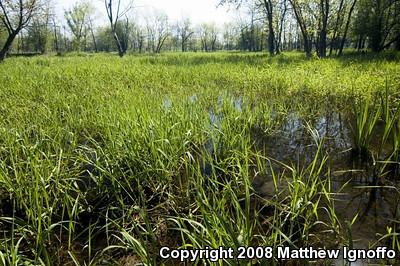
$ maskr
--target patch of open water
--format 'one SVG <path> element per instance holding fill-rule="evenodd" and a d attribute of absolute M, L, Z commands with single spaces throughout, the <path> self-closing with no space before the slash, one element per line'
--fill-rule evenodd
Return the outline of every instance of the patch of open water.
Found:
<path fill-rule="evenodd" d="M 345 226 L 345 221 L 351 221 L 355 215 L 359 215 L 352 227 L 354 248 L 365 249 L 377 243 L 380 238 L 387 233 L 387 226 L 398 226 L 395 221 L 400 221 L 399 193 L 398 188 L 400 184 L 393 180 L 377 181 L 377 168 L 370 163 L 352 159 L 351 149 L 352 145 L 351 118 L 345 113 L 329 111 L 314 119 L 307 120 L 311 127 L 315 129 L 319 136 L 325 139 L 323 148 L 329 155 L 329 166 L 332 172 L 331 183 L 336 213 L 340 222 Z M 263 149 L 266 155 L 287 164 L 306 165 L 311 162 L 314 158 L 316 148 L 310 133 L 307 129 L 307 123 L 295 112 L 288 114 L 286 121 L 278 131 L 271 136 L 263 136 L 256 138 L 257 147 Z M 379 136 L 382 129 L 378 127 L 377 137 L 371 143 L 371 149 L 377 152 L 380 148 Z M 258 180 L 261 195 L 263 188 L 269 190 L 267 183 L 273 184 L 267 180 L 263 183 Z M 389 245 L 389 240 L 382 240 L 378 245 Z M 381 154 L 389 154 L 388 147 L 384 147 Z"/>
<path fill-rule="evenodd" d="M 289 112 L 284 123 L 274 134 L 263 134 L 259 132 L 254 132 L 253 137 L 255 149 L 263 152 L 266 156 L 290 165 L 307 165 L 314 159 L 316 148 L 316 139 L 324 139 L 323 149 L 329 156 L 328 164 L 332 174 L 330 178 L 336 214 L 343 227 L 357 215 L 355 222 L 352 226 L 353 248 L 366 249 L 377 243 L 380 238 L 387 233 L 387 226 L 399 226 L 393 222 L 400 220 L 400 199 L 398 189 L 400 184 L 394 181 L 377 184 L 376 167 L 371 166 L 369 162 L 362 162 L 362 160 L 354 160 L 351 153 L 352 143 L 352 123 L 354 119 L 350 114 L 343 111 L 337 111 L 333 109 L 323 112 L 318 116 L 305 119 L 297 112 Z M 205 144 L 206 151 L 210 156 L 222 147 L 215 145 L 218 140 L 218 136 L 224 116 L 213 109 L 209 109 L 210 124 L 209 128 L 211 132 L 209 140 Z M 256 179 L 253 185 L 258 194 L 268 197 L 274 193 L 273 183 L 270 177 L 260 177 L 264 180 Z M 238 111 L 243 111 L 243 97 L 230 98 L 230 104 Z M 383 126 L 378 126 L 377 137 L 371 143 L 372 150 L 378 151 L 380 147 L 380 132 Z M 203 174 L 207 175 L 211 173 L 211 167 L 209 162 L 205 162 Z M 216 105 L 221 108 L 227 98 L 220 96 Z M 388 241 L 384 240 L 378 244 L 382 245 L 389 245 Z M 383 147 L 383 154 L 388 154 L 387 147 Z M 194 96 L 189 99 L 193 103 L 198 98 Z M 168 101 L 164 102 L 165 107 L 171 106 Z"/>

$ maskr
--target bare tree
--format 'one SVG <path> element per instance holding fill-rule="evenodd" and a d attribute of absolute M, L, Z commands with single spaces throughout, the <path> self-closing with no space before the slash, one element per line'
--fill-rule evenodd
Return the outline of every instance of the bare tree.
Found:
<path fill-rule="evenodd" d="M 262 8 L 263 12 L 265 12 L 266 17 L 267 21 L 268 33 L 268 49 L 270 54 L 273 55 L 277 52 L 277 46 L 276 48 L 277 43 L 275 34 L 274 23 L 275 10 L 274 10 L 277 3 L 276 2 L 278 1 L 268 0 L 259 0 L 255 1 L 243 0 L 220 0 L 218 5 L 223 5 L 228 3 L 237 5 L 238 8 L 242 3 L 247 2 L 251 2 L 256 3 L 258 7 Z"/>
<path fill-rule="evenodd" d="M 94 47 L 95 52 L 96 52 L 97 54 L 98 50 L 96 39 L 94 32 L 94 29 L 92 17 L 89 16 L 88 19 L 88 26 L 91 34 Z"/>
<path fill-rule="evenodd" d="M 132 8 L 132 1 L 128 2 L 129 3 L 123 6 L 123 4 L 121 0 L 105 0 L 105 5 L 109 22 L 110 22 L 111 29 L 118 51 L 120 57 L 124 56 L 127 50 L 127 46 L 124 46 L 123 43 L 122 37 L 118 35 L 118 25 L 121 18 L 127 15 L 127 14 Z M 127 17 L 126 20 L 128 20 Z"/>
<path fill-rule="evenodd" d="M 60 27 L 58 26 L 56 22 L 55 17 L 52 17 L 53 34 L 54 36 L 54 48 L 58 55 L 60 53 L 59 36 L 58 32 Z"/>
<path fill-rule="evenodd" d="M 132 48 L 140 53 L 144 52 L 143 51 L 145 39 L 145 31 L 139 26 L 141 25 L 135 25 L 133 26 L 132 43 Z"/>
<path fill-rule="evenodd" d="M 161 11 L 156 9 L 152 9 L 145 17 L 146 24 L 147 42 L 147 51 L 155 53 L 160 53 L 167 39 L 171 34 L 169 23 L 169 19 L 167 15 Z"/>
<path fill-rule="evenodd" d="M 218 29 L 215 24 L 210 24 L 210 31 L 211 45 L 211 49 L 212 51 L 216 51 L 217 47 L 218 30 Z"/>
<path fill-rule="evenodd" d="M 238 37 L 240 34 L 240 26 L 237 22 L 236 24 L 232 23 L 225 23 L 223 27 L 224 31 L 223 32 L 223 39 L 224 49 L 228 50 L 232 50 L 237 48 L 238 44 L 237 46 Z"/>
<path fill-rule="evenodd" d="M 40 10 L 41 6 L 41 0 L 0 0 L 0 21 L 5 27 L 8 34 L 7 38 L 5 43 L 0 51 L 0 62 L 4 60 L 11 47 L 12 44 L 18 33 L 28 25 L 32 17 Z"/>
<path fill-rule="evenodd" d="M 199 34 L 202 47 L 202 50 L 207 52 L 211 51 L 215 51 L 217 47 L 216 47 L 218 36 L 218 30 L 215 24 L 211 23 L 204 23 L 200 26 L 199 30 Z"/>
<path fill-rule="evenodd" d="M 190 20 L 187 18 L 182 21 L 183 22 L 178 23 L 177 28 L 178 34 L 181 42 L 181 46 L 182 52 L 185 52 L 187 49 L 187 44 L 190 38 L 194 33 L 194 31 L 192 31 L 191 24 Z"/>
<path fill-rule="evenodd" d="M 155 46 L 156 38 L 155 28 L 152 21 L 150 20 L 149 16 L 147 16 L 145 17 L 146 23 L 146 46 L 147 44 L 146 51 L 149 52 L 154 52 L 156 48 Z"/>
<path fill-rule="evenodd" d="M 201 45 L 201 50 L 207 52 L 208 52 L 209 48 L 208 41 L 208 34 L 209 36 L 207 25 L 204 23 L 198 27 L 198 34 L 200 39 Z"/>
<path fill-rule="evenodd" d="M 160 13 L 161 14 L 157 14 L 155 18 L 156 42 L 157 43 L 155 52 L 160 54 L 162 47 L 163 47 L 166 40 L 170 34 L 168 21 L 168 17 L 166 14 Z"/>

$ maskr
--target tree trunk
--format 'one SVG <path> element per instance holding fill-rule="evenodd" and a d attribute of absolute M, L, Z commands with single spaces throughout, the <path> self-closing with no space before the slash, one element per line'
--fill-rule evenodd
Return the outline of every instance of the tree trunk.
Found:
<path fill-rule="evenodd" d="M 118 53 L 121 58 L 123 57 L 125 53 L 124 49 L 123 49 L 119 38 L 116 32 L 114 30 L 114 32 L 113 36 L 115 41 L 117 45 Z"/>
<path fill-rule="evenodd" d="M 306 54 L 307 59 L 308 58 L 311 58 L 312 54 L 312 46 L 311 42 L 308 37 L 308 35 L 304 35 L 303 37 L 304 41 L 304 50 Z"/>
<path fill-rule="evenodd" d="M 341 0 L 339 7 L 339 8 L 335 24 L 333 35 L 330 46 L 329 55 L 330 56 L 332 55 L 333 49 L 337 50 L 337 36 L 339 28 L 340 21 L 340 17 L 342 12 L 344 1 L 345 0 Z"/>
<path fill-rule="evenodd" d="M 167 37 L 168 36 L 163 36 L 165 37 L 161 37 L 161 38 L 158 42 L 156 49 L 156 53 L 160 53 L 165 41 Z"/>
<path fill-rule="evenodd" d="M 298 5 L 297 7 L 297 2 L 293 0 L 290 0 L 295 16 L 303 38 L 304 44 L 304 49 L 307 58 L 311 58 L 312 53 L 311 48 L 312 50 L 312 44 L 311 44 L 309 35 L 306 23 L 303 18 L 301 14 Z"/>
<path fill-rule="evenodd" d="M 18 51 L 19 53 L 24 51 L 24 45 L 22 32 L 21 31 L 20 38 L 20 44 L 18 46 Z"/>
<path fill-rule="evenodd" d="M 7 54 L 9 51 L 14 40 L 18 33 L 18 31 L 13 31 L 8 37 L 3 47 L 0 52 L 0 62 L 4 61 L 5 57 L 6 59 Z"/>
<path fill-rule="evenodd" d="M 273 27 L 272 22 L 272 15 L 271 18 L 267 19 L 269 20 L 269 26 L 268 43 L 268 47 L 270 55 L 274 55 L 275 53 L 275 39 Z"/>
<path fill-rule="evenodd" d="M 329 1 L 321 0 L 320 3 L 320 13 L 321 19 L 320 30 L 318 38 L 318 55 L 321 59 L 322 58 L 326 57 L 326 50 L 327 46 L 326 42 L 327 38 L 327 29 L 329 10 Z"/>
<path fill-rule="evenodd" d="M 319 38 L 319 44 L 318 49 L 319 47 L 319 53 L 318 53 L 320 58 L 322 58 L 326 57 L 326 49 L 327 45 L 326 44 L 326 40 L 327 36 L 326 29 L 322 29 L 324 30 L 321 30 Z"/>
<path fill-rule="evenodd" d="M 395 43 L 395 49 L 398 51 L 400 51 L 400 35 L 399 35 Z"/>
<path fill-rule="evenodd" d="M 278 35 L 276 43 L 276 53 L 278 54 L 283 50 L 282 43 L 282 32 L 285 39 L 285 37 L 283 32 L 284 30 L 284 23 L 287 10 L 287 5 L 285 0 L 284 5 L 284 11 L 282 12 L 280 22 Z"/>
<path fill-rule="evenodd" d="M 55 24 L 54 27 L 54 46 L 56 47 L 54 47 L 58 55 L 60 51 L 58 50 L 60 50 L 59 47 L 59 42 L 57 32 L 57 28 Z"/>
<path fill-rule="evenodd" d="M 217 37 L 216 36 L 212 39 L 211 46 L 211 50 L 213 53 L 216 49 L 216 43 Z"/>
<path fill-rule="evenodd" d="M 363 37 L 361 34 L 359 37 L 359 40 L 358 40 L 356 48 L 357 48 L 357 51 L 360 51 L 362 49 L 362 45 Z"/>
<path fill-rule="evenodd" d="M 98 53 L 98 49 L 96 40 L 95 36 L 93 32 L 93 30 L 91 30 L 92 36 L 94 47 L 96 53 Z"/>
<path fill-rule="evenodd" d="M 326 57 L 327 41 L 327 33 L 325 29 L 321 34 L 321 38 L 320 51 L 320 55 L 322 58 Z"/>
<path fill-rule="evenodd" d="M 264 3 L 267 14 L 268 24 L 268 32 L 269 30 L 268 37 L 268 48 L 270 55 L 274 55 L 275 53 L 275 36 L 273 24 L 273 11 L 272 4 L 270 0 L 264 0 Z"/>
<path fill-rule="evenodd" d="M 98 50 L 97 44 L 95 36 L 93 29 L 93 26 L 91 18 L 89 18 L 89 22 L 90 30 L 92 37 L 93 42 L 95 51 L 97 54 Z"/>
<path fill-rule="evenodd" d="M 356 4 L 357 0 L 354 0 L 354 1 L 350 9 L 346 23 L 345 28 L 341 42 L 339 49 L 338 56 L 341 56 L 343 54 L 343 50 L 345 42 L 347 37 L 347 33 L 349 28 L 350 23 L 352 14 Z"/>

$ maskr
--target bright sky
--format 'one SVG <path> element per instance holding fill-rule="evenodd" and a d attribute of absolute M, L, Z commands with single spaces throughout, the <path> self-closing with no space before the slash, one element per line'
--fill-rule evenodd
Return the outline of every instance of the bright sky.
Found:
<path fill-rule="evenodd" d="M 217 7 L 219 0 L 134 0 L 135 14 L 142 15 L 143 16 L 151 10 L 156 9 L 166 13 L 171 21 L 179 20 L 184 17 L 190 18 L 193 23 L 196 24 L 204 22 L 214 22 L 220 25 L 233 20 L 235 16 L 235 12 L 233 10 L 229 11 L 229 6 Z M 54 0 L 57 4 L 55 5 L 57 13 L 62 16 L 63 14 L 63 10 L 72 6 L 77 0 Z M 89 0 L 96 6 L 99 13 L 104 15 L 104 0 Z M 129 0 L 122 0 L 125 1 Z"/>

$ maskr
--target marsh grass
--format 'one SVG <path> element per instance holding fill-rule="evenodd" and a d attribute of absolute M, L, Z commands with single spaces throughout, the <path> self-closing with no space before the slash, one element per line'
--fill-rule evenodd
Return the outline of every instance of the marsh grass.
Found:
<path fill-rule="evenodd" d="M 289 113 L 299 112 L 308 119 L 317 115 L 324 99 L 332 104 L 331 108 L 341 109 L 355 97 L 371 98 L 374 93 L 387 89 L 388 96 L 399 90 L 399 64 L 396 60 L 358 59 L 305 60 L 301 54 L 291 53 L 269 58 L 263 54 L 229 53 L 203 54 L 186 53 L 155 56 L 128 56 L 121 60 L 109 55 L 20 58 L 12 58 L 0 66 L 0 197 L 0 265 L 34 264 L 39 265 L 116 265 L 128 260 L 149 265 L 175 263 L 158 259 L 158 249 L 163 245 L 186 248 L 250 245 L 288 246 L 325 245 L 320 232 L 334 232 L 334 238 L 342 240 L 343 228 L 336 216 L 330 181 L 329 156 L 317 140 L 311 162 L 303 165 L 298 161 L 279 162 L 269 153 L 268 144 L 261 141 L 279 133 Z M 374 128 L 381 115 L 394 113 L 371 101 L 364 105 L 356 103 L 355 147 L 360 151 L 368 150 L 375 133 Z M 257 175 L 271 181 L 275 194 L 268 198 L 259 196 L 252 182 Z M 393 161 L 398 160 L 399 118 L 385 138 L 393 144 Z M 219 264 L 239 265 L 238 261 L 226 261 Z"/>
<path fill-rule="evenodd" d="M 355 121 L 354 125 L 351 129 L 353 134 L 353 154 L 358 158 L 364 160 L 373 160 L 373 154 L 371 150 L 371 139 L 375 136 L 376 132 L 375 131 L 382 112 L 382 108 L 381 105 L 378 105 L 369 98 L 365 99 L 358 99 L 355 101 L 353 106 L 354 110 Z"/>

